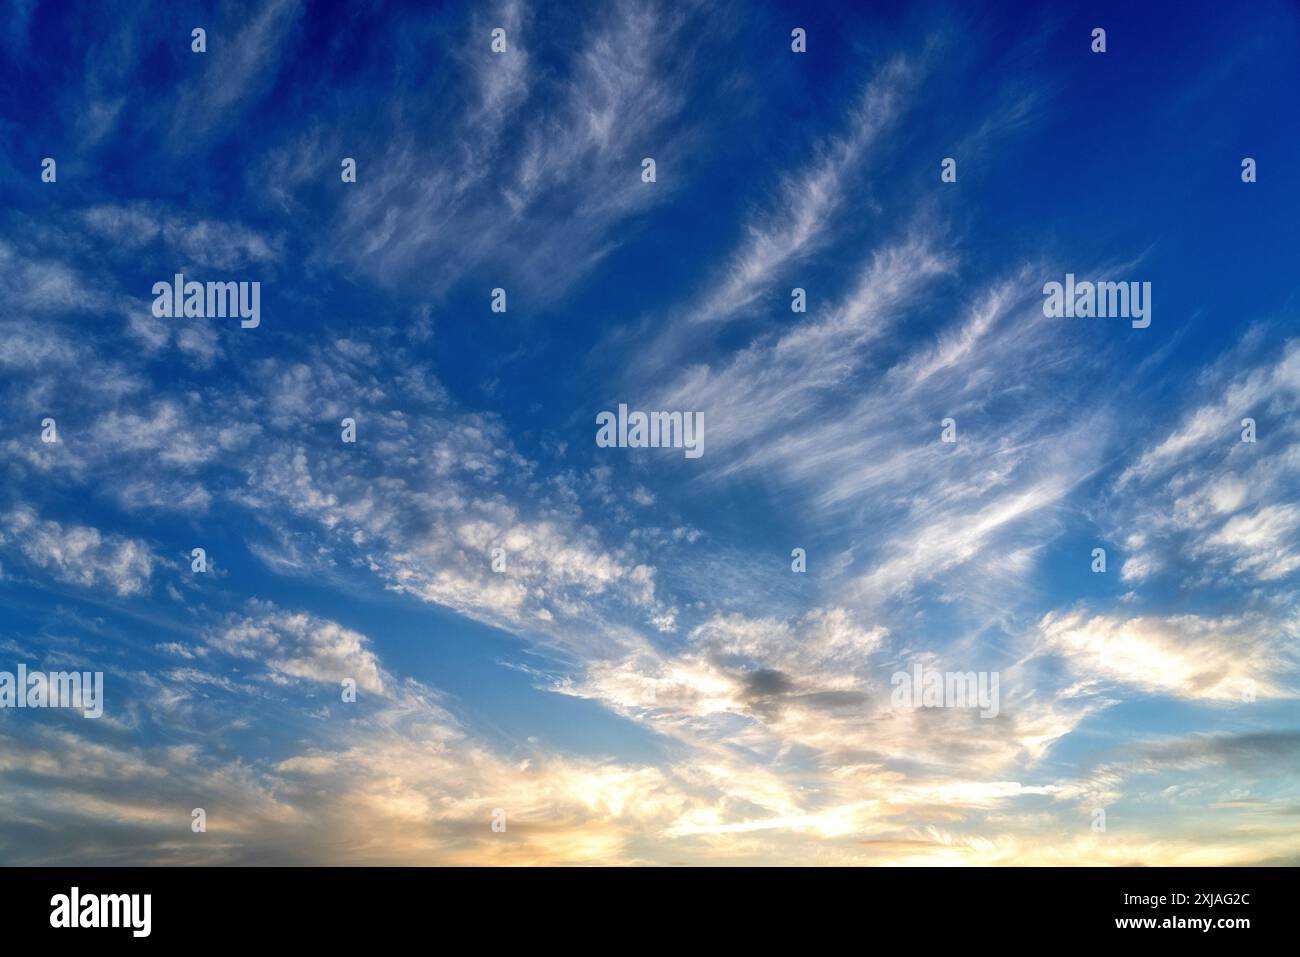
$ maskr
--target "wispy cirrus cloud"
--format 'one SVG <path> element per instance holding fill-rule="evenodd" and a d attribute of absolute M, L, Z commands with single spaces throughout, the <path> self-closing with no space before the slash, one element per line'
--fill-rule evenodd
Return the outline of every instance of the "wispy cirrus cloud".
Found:
<path fill-rule="evenodd" d="M 779 198 L 745 225 L 744 238 L 723 269 L 724 278 L 701 306 L 688 310 L 692 320 L 703 323 L 728 319 L 750 305 L 782 272 L 817 250 L 826 238 L 834 220 L 851 196 L 851 189 L 872 147 L 906 109 L 924 66 L 921 62 L 898 56 L 885 63 L 865 86 L 846 118 L 844 131 L 816 147 L 814 160 L 801 169 L 784 176 L 777 191 Z"/>
<path fill-rule="evenodd" d="M 1229 358 L 1204 373 L 1194 399 L 1175 427 L 1156 442 L 1148 443 L 1115 480 L 1113 494 L 1123 524 L 1116 536 L 1129 550 L 1123 569 L 1126 579 L 1138 583 L 1161 573 L 1181 574 L 1195 580 L 1223 582 L 1229 574 L 1262 582 L 1286 580 L 1300 568 L 1300 513 L 1293 504 L 1293 490 L 1300 471 L 1300 432 L 1295 424 L 1300 405 L 1300 344 L 1287 340 L 1276 355 L 1242 367 L 1243 357 Z M 1255 420 L 1256 442 L 1243 441 L 1247 418 Z M 1184 566 L 1184 554 L 1197 562 L 1194 569 Z"/>
<path fill-rule="evenodd" d="M 693 83 L 692 10 L 629 0 L 595 10 L 579 34 L 577 52 L 560 75 L 534 66 L 532 16 L 519 3 L 476 16 L 484 42 L 457 60 L 468 73 L 475 105 L 470 113 L 443 119 L 462 133 L 450 163 L 432 166 L 426 160 L 433 142 L 406 129 L 369 162 L 368 183 L 342 203 L 334 254 L 385 285 L 434 278 L 436 289 L 443 292 L 467 273 L 491 267 L 506 282 L 512 280 L 551 299 L 584 275 L 618 243 L 613 230 L 630 226 L 633 217 L 664 201 L 672 189 L 672 177 L 651 185 L 640 182 L 641 160 L 652 143 L 678 145 L 657 158 L 665 166 L 677 158 L 688 133 L 687 88 Z M 507 51 L 495 55 L 487 47 L 489 25 L 507 30 Z"/>
<path fill-rule="evenodd" d="M 214 134 L 231 128 L 249 103 L 266 94 L 275 78 L 278 64 L 284 59 L 282 48 L 293 36 L 293 27 L 304 10 L 298 0 L 271 0 L 261 5 L 228 9 L 226 18 L 209 28 L 208 49 L 201 60 L 193 61 L 195 74 L 177 95 L 172 122 L 170 142 L 179 152 L 188 152 Z"/>
<path fill-rule="evenodd" d="M 1294 694 L 1295 449 L 1293 348 L 1262 332 L 1216 363 L 1179 352 L 1179 318 L 1138 333 L 1041 315 L 1043 277 L 1085 268 L 1105 246 L 1129 268 L 1183 274 L 1127 215 L 1156 206 L 1137 139 L 1124 182 L 1086 194 L 1105 231 L 1055 229 L 1083 170 L 1055 148 L 1067 131 L 1040 91 L 1106 105 L 1105 78 L 1063 83 L 1041 23 L 998 34 L 961 31 L 961 50 L 908 36 L 907 54 L 863 55 L 890 24 L 845 18 L 844 41 L 795 60 L 764 18 L 632 0 L 568 10 L 509 0 L 467 8 L 357 8 L 336 32 L 294 2 L 232 7 L 209 25 L 209 54 L 191 54 L 180 14 L 128 10 L 117 24 L 86 18 L 61 38 L 86 56 L 52 98 L 58 110 L 17 123 L 33 156 L 72 136 L 56 183 L 19 191 L 0 253 L 2 399 L 14 415 L 1 443 L 5 497 L 0 588 L 12 612 L 0 648 L 105 667 L 113 713 L 95 726 L 61 713 L 0 717 L 0 839 L 16 861 L 122 863 L 1231 863 L 1294 860 L 1294 765 L 1285 709 Z M 592 447 L 591 413 L 606 400 L 703 411 L 709 452 L 698 463 Z M 149 284 L 190 268 L 263 280 L 268 319 L 257 332 L 149 311 Z M 1001 675 L 999 714 L 893 705 L 891 677 L 914 667 Z M 756 67 L 739 50 L 777 50 L 808 75 Z M 9 34 L 23 50 L 44 44 L 40 7 Z M 513 312 L 483 325 L 487 289 L 509 286 Z M 1115 805 L 1125 828 L 1095 835 L 1089 815 Z M 1111 550 L 1111 571 L 1093 577 L 1086 558 L 1097 542 Z M 206 545 L 217 574 L 191 574 L 185 555 Z M 961 184 L 939 183 L 937 160 L 958 155 Z M 787 283 L 809 289 L 809 312 L 788 312 Z M 1202 297 L 1163 278 L 1157 303 Z M 191 838 L 189 810 L 202 801 L 211 829 Z M 1236 436 L 1243 415 L 1261 424 L 1254 447 Z M 38 441 L 43 416 L 59 419 L 59 443 Z M 659 182 L 640 182 L 641 157 L 657 158 Z M 357 183 L 339 181 L 341 158 L 358 160 Z M 807 548 L 807 571 L 790 568 L 793 546 Z M 493 28 L 506 29 L 507 52 L 490 51 Z"/>

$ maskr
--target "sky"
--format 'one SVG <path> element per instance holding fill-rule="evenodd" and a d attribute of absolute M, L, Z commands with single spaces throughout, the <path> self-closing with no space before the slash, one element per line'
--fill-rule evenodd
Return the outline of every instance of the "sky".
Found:
<path fill-rule="evenodd" d="M 102 710 L 0 707 L 0 864 L 1215 865 L 1300 863 L 1300 338 L 1296 253 L 1300 12 L 1293 4 L 1022 4 L 646 2 L 71 4 L 10 0 L 0 25 L 0 671 L 103 673 Z M 598 443 L 597 416 L 620 407 L 700 417 L 703 453 Z M 1065 278 L 1146 288 L 1149 320 L 1045 314 L 1045 285 Z M 259 316 L 158 315 L 155 286 L 185 281 L 259 283 Z M 997 708 L 899 705 L 898 678 L 921 672 L 997 677 Z"/>

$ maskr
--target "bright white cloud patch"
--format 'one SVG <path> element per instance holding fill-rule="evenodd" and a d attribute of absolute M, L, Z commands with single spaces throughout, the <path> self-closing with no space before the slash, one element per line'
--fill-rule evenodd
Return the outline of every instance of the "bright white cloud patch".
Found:
<path fill-rule="evenodd" d="M 212 646 L 235 656 L 257 660 L 278 675 L 336 684 L 351 678 L 358 688 L 382 694 L 383 682 L 378 662 L 365 636 L 327 620 L 303 613 L 290 613 L 268 608 L 255 615 L 230 622 L 208 639 Z"/>
<path fill-rule="evenodd" d="M 149 588 L 151 576 L 157 560 L 147 543 L 121 535 L 104 533 L 95 528 L 40 519 L 31 508 L 21 507 L 0 517 L 0 546 L 18 553 L 33 566 L 42 570 L 58 581 L 88 588 L 104 588 L 124 597 L 145 592 Z"/>

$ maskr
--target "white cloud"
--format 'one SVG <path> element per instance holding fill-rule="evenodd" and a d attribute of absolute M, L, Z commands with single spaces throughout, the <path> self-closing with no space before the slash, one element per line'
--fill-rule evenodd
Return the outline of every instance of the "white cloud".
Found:
<path fill-rule="evenodd" d="M 1300 342 L 1286 342 L 1276 360 L 1264 356 L 1252 362 L 1232 355 L 1204 373 L 1196 390 L 1197 404 L 1183 414 L 1172 431 L 1143 450 L 1113 485 L 1113 525 L 1124 529 L 1134 553 L 1124 564 L 1125 579 L 1144 580 L 1159 571 L 1184 575 L 1184 582 L 1228 586 L 1240 581 L 1275 582 L 1291 577 L 1300 567 L 1300 509 L 1294 504 L 1296 484 L 1300 479 Z M 1241 418 L 1256 418 L 1259 432 L 1255 443 L 1241 441 Z"/>
<path fill-rule="evenodd" d="M 337 685 L 345 679 L 355 680 L 358 689 L 383 694 L 383 681 L 378 661 L 366 636 L 331 621 L 304 613 L 288 613 L 267 605 L 252 616 L 239 618 L 228 623 L 207 639 L 211 646 L 236 656 L 255 659 L 282 675 Z"/>
<path fill-rule="evenodd" d="M 1285 685 L 1283 676 L 1295 669 L 1294 654 L 1286 651 L 1286 644 L 1297 636 L 1297 623 L 1252 616 L 1214 619 L 1195 615 L 1121 618 L 1110 615 L 1090 615 L 1080 612 L 1046 615 L 1039 624 L 1045 648 L 1064 656 L 1074 673 L 1134 687 L 1146 693 L 1216 701 L 1242 701 L 1248 691 L 1260 698 L 1295 697 L 1298 691 Z"/>
<path fill-rule="evenodd" d="M 0 546 L 23 555 L 29 563 L 50 573 L 56 580 L 88 588 L 107 588 L 124 597 L 142 593 L 148 590 L 153 569 L 157 560 L 149 546 L 143 541 L 115 534 L 106 534 L 92 527 L 77 525 L 64 525 L 52 520 L 41 520 L 31 508 L 22 506 L 0 517 Z"/>

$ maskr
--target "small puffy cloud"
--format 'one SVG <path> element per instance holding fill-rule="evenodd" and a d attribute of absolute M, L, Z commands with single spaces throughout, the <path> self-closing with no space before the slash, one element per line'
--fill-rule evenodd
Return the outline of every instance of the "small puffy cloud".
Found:
<path fill-rule="evenodd" d="M 356 680 L 358 688 L 383 694 L 382 676 L 378 661 L 366 636 L 328 620 L 304 613 L 289 613 L 267 606 L 256 615 L 231 621 L 209 639 L 209 645 L 235 656 L 258 660 L 279 675 L 333 684 L 349 678 Z"/>
<path fill-rule="evenodd" d="M 144 541 L 114 534 L 106 534 L 92 527 L 77 525 L 64 525 L 52 520 L 41 520 L 30 507 L 20 507 L 0 517 L 0 547 L 18 552 L 32 565 L 45 570 L 58 581 L 89 588 L 107 588 L 123 597 L 146 592 L 157 557 Z"/>

